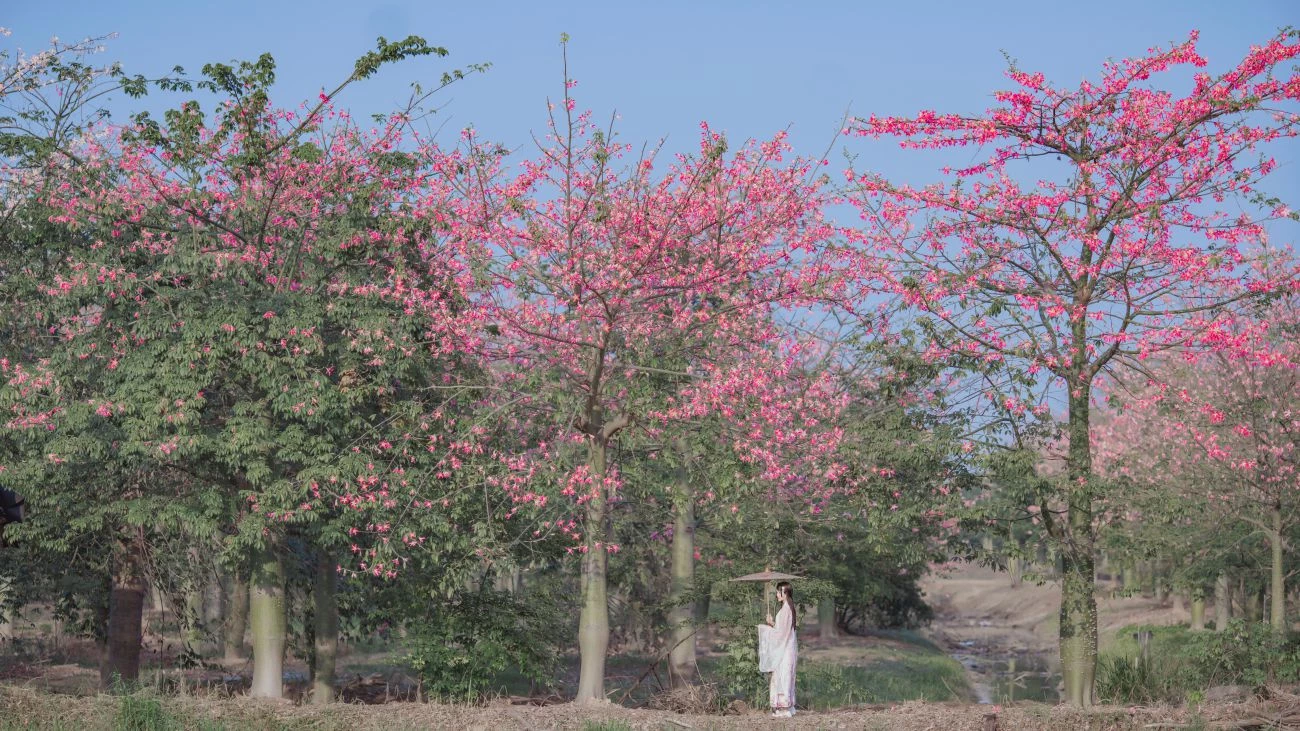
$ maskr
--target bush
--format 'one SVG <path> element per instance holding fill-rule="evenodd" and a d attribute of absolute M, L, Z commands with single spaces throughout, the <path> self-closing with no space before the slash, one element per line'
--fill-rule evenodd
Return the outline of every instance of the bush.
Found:
<path fill-rule="evenodd" d="M 1223 632 L 1192 631 L 1184 626 L 1152 626 L 1128 627 L 1122 630 L 1111 652 L 1099 659 L 1097 681 L 1098 694 L 1104 701 L 1118 703 L 1144 703 L 1159 700 L 1181 702 L 1214 686 L 1237 685 L 1257 687 L 1272 683 L 1292 683 L 1300 681 L 1300 635 L 1278 636 L 1267 624 L 1233 620 Z M 1150 660 L 1137 660 L 1138 647 L 1131 637 L 1137 631 L 1151 631 Z"/>
<path fill-rule="evenodd" d="M 1163 665 L 1158 671 L 1149 660 L 1119 656 L 1104 656 L 1098 659 L 1096 685 L 1097 696 L 1104 702 L 1115 704 L 1148 704 L 1163 701 L 1177 701 L 1184 693 L 1180 688 L 1181 666 Z"/>
<path fill-rule="evenodd" d="M 1300 634 L 1279 635 L 1266 624 L 1232 620 L 1223 632 L 1190 633 L 1188 652 L 1202 682 L 1206 685 L 1245 685 L 1257 687 L 1270 683 L 1292 683 L 1300 681 Z"/>
<path fill-rule="evenodd" d="M 754 625 L 735 627 L 725 647 L 726 654 L 719 666 L 719 674 L 726 689 L 733 697 L 741 699 L 753 707 L 766 707 L 769 701 L 769 678 L 759 670 L 757 646 L 758 642 L 757 630 Z"/>
<path fill-rule="evenodd" d="M 439 605 L 429 617 L 414 623 L 406 664 L 422 679 L 426 693 L 436 698 L 469 702 L 480 702 L 491 692 L 502 674 L 514 670 L 536 686 L 553 678 L 558 658 L 555 627 L 555 609 L 550 603 L 536 597 L 531 601 L 520 600 L 510 593 L 485 590 L 477 593 L 467 593 L 452 601 Z"/>

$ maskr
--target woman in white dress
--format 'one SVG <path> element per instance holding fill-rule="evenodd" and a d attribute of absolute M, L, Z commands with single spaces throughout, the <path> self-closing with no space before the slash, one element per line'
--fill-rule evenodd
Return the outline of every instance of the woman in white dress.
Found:
<path fill-rule="evenodd" d="M 776 588 L 777 598 L 782 604 L 774 620 L 769 614 L 768 622 L 772 627 L 769 636 L 770 647 L 774 658 L 774 670 L 771 674 L 769 691 L 773 717 L 793 717 L 795 710 L 795 678 L 798 652 L 797 645 L 797 616 L 793 601 L 791 583 L 779 582 Z"/>

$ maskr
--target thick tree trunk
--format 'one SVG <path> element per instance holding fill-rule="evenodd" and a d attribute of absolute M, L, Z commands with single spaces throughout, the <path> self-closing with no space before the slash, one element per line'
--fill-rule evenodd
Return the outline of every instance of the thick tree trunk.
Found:
<path fill-rule="evenodd" d="M 839 638 L 839 632 L 836 619 L 835 604 L 834 599 L 830 598 L 823 598 L 818 605 L 818 619 L 820 636 L 823 640 Z"/>
<path fill-rule="evenodd" d="M 1059 639 L 1066 702 L 1077 707 L 1090 707 L 1093 703 L 1098 645 L 1098 622 L 1095 592 L 1095 529 L 1092 511 L 1093 492 L 1090 441 L 1090 385 L 1086 383 L 1070 384 L 1069 411 L 1069 447 L 1067 455 L 1067 471 L 1070 482 L 1068 489 L 1067 540 L 1061 547 L 1062 565 L 1062 590 Z"/>
<path fill-rule="evenodd" d="M 263 550 L 254 563 L 251 580 L 250 613 L 254 668 L 250 695 L 256 697 L 283 698 L 283 663 L 287 633 L 285 573 L 278 547 L 273 544 Z"/>
<path fill-rule="evenodd" d="M 1285 634 L 1287 627 L 1286 621 L 1285 600 L 1286 596 L 1284 564 L 1282 507 L 1280 501 L 1272 507 L 1271 514 L 1272 521 L 1270 539 L 1272 557 L 1271 564 L 1270 592 L 1271 596 L 1270 621 L 1272 629 L 1279 634 Z"/>
<path fill-rule="evenodd" d="M 1191 599 L 1191 630 L 1200 631 L 1205 629 L 1205 599 L 1203 594 L 1198 589 L 1193 595 Z"/>
<path fill-rule="evenodd" d="M 1231 586 L 1227 575 L 1222 573 L 1216 578 L 1215 589 L 1215 629 L 1219 632 L 1226 631 L 1231 615 Z"/>
<path fill-rule="evenodd" d="M 694 603 L 686 598 L 694 590 L 695 570 L 694 558 L 695 544 L 694 497 L 690 479 L 687 450 L 679 443 L 677 450 L 682 463 L 678 470 L 674 500 L 674 529 L 671 550 L 671 573 L 669 622 L 671 629 L 670 636 L 669 677 L 673 688 L 691 685 L 696 679 L 696 641 L 694 623 Z"/>
<path fill-rule="evenodd" d="M 117 542 L 113 559 L 105 649 L 100 668 L 100 690 L 108 690 L 118 683 L 131 684 L 138 681 L 142 640 L 143 612 L 147 588 L 142 561 L 142 552 L 137 540 L 131 543 Z"/>
<path fill-rule="evenodd" d="M 226 614 L 223 629 L 223 661 L 227 663 L 244 662 L 247 658 L 244 641 L 247 630 L 250 598 L 248 577 L 243 571 L 235 571 L 230 576 L 230 589 L 226 604 Z"/>
<path fill-rule="evenodd" d="M 493 587 L 496 591 L 513 594 L 519 594 L 522 588 L 522 571 L 518 566 L 510 567 L 506 570 L 499 567 L 495 570 L 493 580 Z"/>
<path fill-rule="evenodd" d="M 607 590 L 607 572 L 608 558 L 606 528 L 606 489 L 604 482 L 608 444 L 599 438 L 594 438 L 590 444 L 589 463 L 591 477 L 594 482 L 594 495 L 587 503 L 585 546 L 581 570 L 582 604 L 579 622 L 580 676 L 575 701 L 581 703 L 606 701 L 603 681 L 610 635 Z"/>
<path fill-rule="evenodd" d="M 1067 702 L 1078 707 L 1088 707 L 1092 705 L 1097 649 L 1097 611 L 1094 591 L 1092 557 L 1088 552 L 1068 550 L 1063 552 L 1062 603 L 1060 614 L 1060 650 Z"/>
<path fill-rule="evenodd" d="M 318 555 L 315 579 L 313 587 L 314 613 L 314 650 L 312 704 L 319 705 L 331 703 L 334 699 L 333 683 L 338 647 L 337 566 L 330 556 L 323 552 Z"/>
<path fill-rule="evenodd" d="M 1259 622 L 1262 618 L 1262 600 L 1260 591 L 1252 591 L 1247 593 L 1246 606 L 1246 619 L 1250 622 Z"/>
<path fill-rule="evenodd" d="M 1144 560 L 1139 563 L 1139 580 L 1141 587 L 1142 596 L 1147 597 L 1153 597 L 1155 590 L 1155 573 L 1153 567 L 1153 562 L 1149 560 Z"/>

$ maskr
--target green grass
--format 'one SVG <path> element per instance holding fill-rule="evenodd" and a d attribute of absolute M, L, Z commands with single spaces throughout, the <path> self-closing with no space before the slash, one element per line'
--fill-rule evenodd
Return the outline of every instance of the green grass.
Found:
<path fill-rule="evenodd" d="M 1102 652 L 1098 669 L 1098 692 L 1108 701 L 1126 703 L 1150 700 L 1189 701 L 1204 697 L 1205 689 L 1220 685 L 1239 685 L 1255 687 L 1271 683 L 1290 683 L 1300 679 L 1300 633 L 1278 638 L 1267 625 L 1234 620 L 1222 634 L 1211 630 L 1193 631 L 1185 626 L 1134 626 L 1121 629 Z M 1140 647 L 1132 635 L 1138 631 L 1150 631 L 1149 661 L 1139 662 Z"/>
<path fill-rule="evenodd" d="M 917 632 L 908 630 L 877 630 L 871 636 L 887 641 L 863 647 L 861 658 L 847 664 L 801 659 L 797 689 L 800 705 L 817 710 L 825 710 L 862 704 L 889 703 L 911 700 L 945 701 L 972 699 L 972 693 L 963 667 L 931 641 Z"/>
<path fill-rule="evenodd" d="M 864 666 L 823 663 L 801 663 L 797 685 L 797 694 L 800 705 L 819 711 L 863 704 L 899 702 L 909 700 L 945 701 L 969 699 L 969 689 L 964 672 L 959 663 L 945 655 L 918 653 L 893 660 L 875 660 Z"/>

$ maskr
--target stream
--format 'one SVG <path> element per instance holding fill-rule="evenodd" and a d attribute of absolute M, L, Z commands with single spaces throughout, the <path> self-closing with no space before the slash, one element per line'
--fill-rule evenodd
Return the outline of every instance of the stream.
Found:
<path fill-rule="evenodd" d="M 1060 677 L 1045 654 L 1024 650 L 1014 650 L 985 645 L 976 640 L 967 639 L 956 642 L 954 650 L 949 654 L 967 670 L 977 702 L 983 704 L 1002 704 L 1025 700 L 1052 703 L 1059 702 L 1058 686 Z"/>

